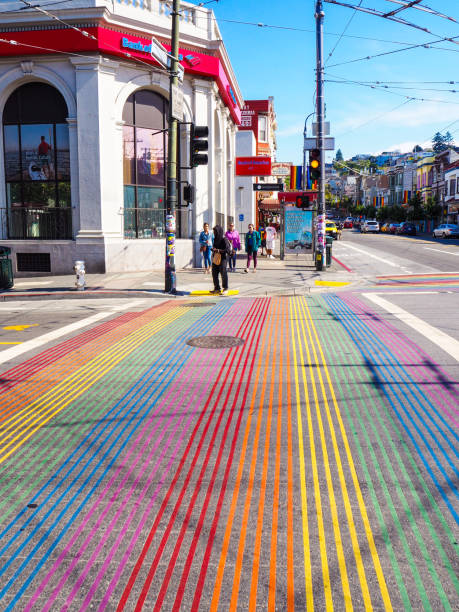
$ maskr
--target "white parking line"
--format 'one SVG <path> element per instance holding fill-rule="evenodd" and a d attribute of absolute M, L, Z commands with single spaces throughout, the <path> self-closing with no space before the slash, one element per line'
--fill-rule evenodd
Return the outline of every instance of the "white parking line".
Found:
<path fill-rule="evenodd" d="M 369 252 L 354 246 L 347 243 L 339 246 L 344 246 L 364 254 L 369 257 L 382 262 L 392 267 L 394 267 L 402 269 L 404 266 L 395 263 L 391 261 L 373 254 Z"/>
<path fill-rule="evenodd" d="M 117 306 L 109 310 L 99 312 L 89 317 L 52 331 L 23 343 L 19 346 L 15 346 L 5 350 L 0 353 L 0 365 L 5 362 L 33 349 L 36 349 L 49 342 L 87 326 L 115 313 L 128 308 L 136 307 L 145 300 L 135 300 L 131 302 Z"/>
<path fill-rule="evenodd" d="M 405 310 L 374 293 L 363 293 L 362 295 L 385 310 L 390 314 L 396 317 L 404 323 L 417 331 L 450 355 L 459 363 L 459 341 L 433 326 Z"/>
<path fill-rule="evenodd" d="M 445 253 L 456 256 L 459 256 L 459 253 L 454 253 L 446 249 L 444 250 L 431 248 L 427 247 L 422 247 L 426 250 L 437 251 L 435 252 Z"/>

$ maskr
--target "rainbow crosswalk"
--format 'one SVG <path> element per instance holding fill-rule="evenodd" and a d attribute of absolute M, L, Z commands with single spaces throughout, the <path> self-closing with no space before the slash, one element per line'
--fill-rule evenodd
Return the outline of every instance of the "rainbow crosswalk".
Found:
<path fill-rule="evenodd" d="M 2 375 L 0 450 L 0 596 L 2 610 L 293 610 L 459 610 L 459 432 L 458 385 L 422 349 L 390 323 L 377 316 L 354 293 L 330 294 L 307 297 L 218 299 L 217 303 L 176 301 L 117 317 L 30 359 Z M 192 337 L 221 335 L 242 338 L 242 345 L 224 349 L 200 349 L 187 344 Z"/>

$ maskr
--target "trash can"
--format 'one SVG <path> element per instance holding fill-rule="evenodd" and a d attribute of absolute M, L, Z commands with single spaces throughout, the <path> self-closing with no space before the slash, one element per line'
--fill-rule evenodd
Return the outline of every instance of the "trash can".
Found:
<path fill-rule="evenodd" d="M 330 236 L 326 236 L 326 267 L 330 266 L 332 262 L 332 252 L 333 238 Z"/>
<path fill-rule="evenodd" d="M 12 288 L 14 283 L 13 276 L 12 267 L 12 263 L 10 257 L 11 251 L 10 247 L 0 246 L 0 289 L 8 289 Z"/>

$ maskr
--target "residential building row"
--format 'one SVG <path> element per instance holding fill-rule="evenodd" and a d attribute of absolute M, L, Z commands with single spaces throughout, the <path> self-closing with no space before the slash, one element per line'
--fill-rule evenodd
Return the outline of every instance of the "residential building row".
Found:
<path fill-rule="evenodd" d="M 419 193 L 424 204 L 432 197 L 442 208 L 442 218 L 447 222 L 458 223 L 459 175 L 459 148 L 451 147 L 437 154 L 432 151 L 425 151 L 403 154 L 383 154 L 390 158 L 390 164 L 373 172 L 366 170 L 343 177 L 333 176 L 329 181 L 332 193 L 341 196 L 345 196 L 364 206 L 374 206 L 378 208 L 385 206 L 408 206 L 410 200 L 415 193 Z M 362 160 L 367 156 L 355 156 Z"/>

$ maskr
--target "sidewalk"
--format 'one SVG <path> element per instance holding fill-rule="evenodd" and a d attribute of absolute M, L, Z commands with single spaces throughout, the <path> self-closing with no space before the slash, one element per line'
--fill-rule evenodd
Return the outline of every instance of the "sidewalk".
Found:
<path fill-rule="evenodd" d="M 286 260 L 269 260 L 259 256 L 257 272 L 245 273 L 245 258 L 238 259 L 236 273 L 228 273 L 230 290 L 238 290 L 239 296 L 300 295 L 318 291 L 337 290 L 341 286 L 346 287 L 357 282 L 357 276 L 334 261 L 331 267 L 322 272 L 316 272 L 311 255 L 289 255 Z M 86 274 L 86 289 L 82 291 L 75 291 L 75 275 L 22 277 L 15 279 L 14 287 L 7 291 L 0 291 L 0 301 L 16 300 L 25 298 L 46 299 L 98 297 L 102 298 L 117 297 L 164 297 L 164 271 L 129 272 L 114 274 Z M 177 297 L 193 296 L 193 292 L 202 292 L 213 288 L 211 274 L 205 274 L 202 268 L 177 271 Z"/>

